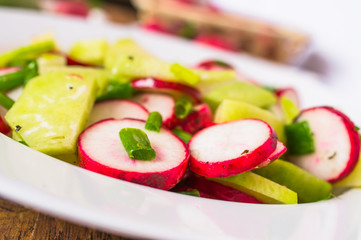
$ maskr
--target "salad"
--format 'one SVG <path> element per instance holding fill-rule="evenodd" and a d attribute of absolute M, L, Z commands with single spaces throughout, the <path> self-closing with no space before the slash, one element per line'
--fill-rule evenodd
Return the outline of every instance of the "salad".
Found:
<path fill-rule="evenodd" d="M 0 118 L 0 132 L 31 148 L 67 162 L 104 175 L 156 188 L 205 198 L 248 203 L 293 204 L 320 201 L 332 198 L 334 186 L 353 187 L 358 185 L 360 142 L 358 129 L 348 117 L 339 110 L 328 106 L 318 106 L 302 109 L 295 89 L 264 86 L 252 79 L 245 77 L 229 64 L 219 60 L 208 60 L 193 66 L 165 62 L 152 55 L 131 39 L 122 39 L 112 43 L 102 40 L 84 40 L 75 42 L 68 54 L 59 50 L 53 39 L 43 39 L 0 55 L 0 104 L 5 110 L 4 116 Z M 23 91 L 17 100 L 11 98 L 11 91 L 23 87 Z"/>

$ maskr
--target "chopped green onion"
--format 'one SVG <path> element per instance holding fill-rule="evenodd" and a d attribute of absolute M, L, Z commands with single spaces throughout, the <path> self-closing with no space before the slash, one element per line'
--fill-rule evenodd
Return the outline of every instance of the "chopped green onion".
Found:
<path fill-rule="evenodd" d="M 97 101 L 100 101 L 112 99 L 129 99 L 133 94 L 133 90 L 131 86 L 131 83 L 127 83 L 116 81 L 112 80 L 114 81 L 110 81 L 106 90 L 102 95 L 97 98 Z"/>
<path fill-rule="evenodd" d="M 174 75 L 176 78 L 185 82 L 190 85 L 194 85 L 198 83 L 200 81 L 201 77 L 193 71 L 192 70 L 181 65 L 176 63 L 171 65 L 170 70 Z"/>
<path fill-rule="evenodd" d="M 139 129 L 135 128 L 124 128 L 120 130 L 119 135 L 122 143 L 124 147 L 128 154 L 129 158 L 136 160 L 143 160 L 147 161 L 155 159 L 156 153 L 152 147 L 151 148 L 150 142 L 146 134 L 146 133 Z"/>
<path fill-rule="evenodd" d="M 299 122 L 288 125 L 285 128 L 285 132 L 287 139 L 287 149 L 290 154 L 298 155 L 312 153 L 315 151 L 314 141 L 313 134 L 310 127 L 308 122 L 306 121 L 301 121 L 303 122 Z"/>
<path fill-rule="evenodd" d="M 175 107 L 174 112 L 177 118 L 183 119 L 188 116 L 192 109 L 192 103 L 190 99 L 186 97 L 183 97 L 181 98 L 175 102 Z"/>
<path fill-rule="evenodd" d="M 292 123 L 293 120 L 299 115 L 300 111 L 300 110 L 294 102 L 290 99 L 286 97 L 281 97 L 280 103 L 281 101 L 281 107 L 284 117 L 285 123 L 288 124 Z"/>
<path fill-rule="evenodd" d="M 39 75 L 38 70 L 38 66 L 37 61 L 33 60 L 29 62 L 26 66 L 27 71 L 26 75 L 24 79 L 24 84 L 26 84 L 33 78 Z"/>
<path fill-rule="evenodd" d="M 193 196 L 200 197 L 200 193 L 199 192 L 197 189 L 191 189 L 193 190 L 179 192 L 177 193 Z"/>
<path fill-rule="evenodd" d="M 145 129 L 151 131 L 160 132 L 160 130 L 163 120 L 162 122 L 162 117 L 160 113 L 155 111 L 156 112 L 151 112 L 148 117 L 145 125 Z"/>
<path fill-rule="evenodd" d="M 192 135 L 186 132 L 179 129 L 173 129 L 172 132 L 177 136 L 186 144 L 188 144 L 190 140 L 192 137 Z"/>
<path fill-rule="evenodd" d="M 7 109 L 10 109 L 14 103 L 14 101 L 6 95 L 5 94 L 0 92 L 0 105 Z"/>

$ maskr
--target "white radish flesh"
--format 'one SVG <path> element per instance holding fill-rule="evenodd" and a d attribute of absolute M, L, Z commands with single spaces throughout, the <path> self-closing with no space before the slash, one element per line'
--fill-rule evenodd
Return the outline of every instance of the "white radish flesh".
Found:
<path fill-rule="evenodd" d="M 241 173 L 253 169 L 261 163 L 267 160 L 269 155 L 275 150 L 277 142 L 277 137 L 273 129 L 266 123 L 260 120 L 254 119 L 244 119 L 216 125 L 203 129 L 193 136 L 189 143 L 189 147 L 191 155 L 190 165 L 190 169 L 197 174 L 208 177 L 225 177 Z"/>
<path fill-rule="evenodd" d="M 137 119 L 146 120 L 149 114 L 147 110 L 142 106 L 135 102 L 127 100 L 107 100 L 105 101 L 99 102 L 95 104 L 88 120 L 88 126 L 98 121 L 110 118 L 118 119 L 127 118 L 132 118 Z"/>
<path fill-rule="evenodd" d="M 174 110 L 175 100 L 170 96 L 165 94 L 153 93 L 141 93 L 134 96 L 132 100 L 142 105 L 150 112 L 156 111 L 160 113 L 163 119 L 163 123 L 166 127 L 171 128 L 175 125 L 176 118 L 174 114 Z"/>
<path fill-rule="evenodd" d="M 296 121 L 307 121 L 309 124 L 314 137 L 315 149 L 315 153 L 296 156 L 291 156 L 290 160 L 297 165 L 318 177 L 327 181 L 332 182 L 339 180 L 346 176 L 352 171 L 356 164 L 360 150 L 360 141 L 358 133 L 354 125 L 347 116 L 337 110 L 330 107 L 316 107 L 302 111 Z"/>
<path fill-rule="evenodd" d="M 176 185 L 182 178 L 186 169 L 189 157 L 189 153 L 184 143 L 169 130 L 162 128 L 159 133 L 151 131 L 144 130 L 145 122 L 141 120 L 129 119 L 123 119 L 119 120 L 109 119 L 94 124 L 85 130 L 80 136 L 78 142 L 80 161 L 81 166 L 92 171 L 116 178 L 125 180 L 157 188 L 168 190 Z M 152 146 L 156 153 L 156 158 L 150 161 L 134 160 L 130 159 L 120 140 L 119 131 L 123 128 L 136 128 L 140 129 L 146 133 Z"/>

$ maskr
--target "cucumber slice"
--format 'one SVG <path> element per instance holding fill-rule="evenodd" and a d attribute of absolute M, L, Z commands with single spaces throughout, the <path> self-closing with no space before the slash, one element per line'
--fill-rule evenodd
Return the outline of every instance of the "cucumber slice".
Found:
<path fill-rule="evenodd" d="M 94 79 L 90 78 L 86 79 L 76 75 L 60 72 L 52 72 L 32 79 L 26 86 L 22 94 L 5 116 L 10 127 L 32 148 L 52 156 L 75 153 L 76 149 L 76 142 L 79 134 L 83 130 L 95 99 L 95 92 L 96 88 Z"/>
<path fill-rule="evenodd" d="M 79 66 L 58 66 L 54 67 L 47 67 L 42 69 L 42 74 L 52 73 L 56 73 L 73 74 L 78 75 L 84 78 L 85 79 L 94 79 L 96 84 L 96 97 L 100 96 L 107 91 L 107 89 L 109 81 L 109 72 L 103 69 L 98 68 L 94 68 Z M 124 78 L 117 80 L 123 82 Z"/>
<path fill-rule="evenodd" d="M 297 204 L 297 193 L 289 189 L 288 188 L 252 172 L 245 172 L 240 174 L 229 177 L 219 178 L 206 178 L 209 180 L 214 181 L 227 186 L 231 187 L 247 194 L 254 197 L 260 201 L 264 203 L 278 204 L 282 203 L 287 204 Z"/>
<path fill-rule="evenodd" d="M 268 123 L 276 132 L 279 140 L 283 142 L 285 141 L 284 128 L 284 123 L 271 113 L 271 112 L 250 104 L 238 101 L 230 100 L 226 99 L 220 104 L 215 113 L 215 122 L 218 123 L 248 118 L 253 118 L 262 120 Z"/>
<path fill-rule="evenodd" d="M 262 168 L 251 170 L 254 172 L 277 183 L 285 186 L 293 191 L 297 192 L 299 202 L 303 203 L 319 201 L 326 198 L 331 194 L 332 188 L 331 184 L 313 175 L 291 163 L 281 160 L 276 160 L 268 166 Z"/>
<path fill-rule="evenodd" d="M 247 103 L 254 105 L 258 107 L 266 108 L 276 103 L 277 98 L 273 93 L 261 87 L 251 84 L 244 82 L 233 82 L 235 83 L 226 84 L 218 87 L 212 90 L 204 96 L 204 100 L 210 105 L 213 110 L 225 99 L 235 100 Z"/>
<path fill-rule="evenodd" d="M 102 66 L 104 63 L 104 59 L 109 45 L 107 41 L 98 39 L 97 40 L 93 39 L 94 40 L 84 40 L 76 42 L 72 47 L 69 53 L 69 56 L 79 62 L 92 65 Z"/>

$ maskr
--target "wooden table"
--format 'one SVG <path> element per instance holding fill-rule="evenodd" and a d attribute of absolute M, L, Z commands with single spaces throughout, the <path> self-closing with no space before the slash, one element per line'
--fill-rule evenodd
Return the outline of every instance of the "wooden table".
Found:
<path fill-rule="evenodd" d="M 0 198 L 0 240 L 27 239 L 25 240 L 51 239 L 68 240 L 77 239 L 84 240 L 88 239 L 95 240 L 126 240 L 131 239 L 114 235 L 83 226 L 78 225 L 56 218 L 38 212 L 4 199 Z M 119 23 L 136 21 L 136 16 L 134 10 L 124 7 L 113 5 L 105 5 L 104 9 L 109 19 Z"/>

